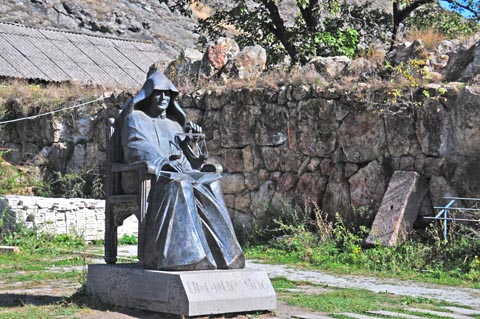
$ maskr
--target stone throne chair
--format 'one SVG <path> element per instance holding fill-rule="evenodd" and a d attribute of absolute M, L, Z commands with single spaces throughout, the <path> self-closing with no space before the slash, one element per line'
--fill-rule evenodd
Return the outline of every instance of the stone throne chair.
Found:
<path fill-rule="evenodd" d="M 122 113 L 115 117 L 108 118 L 106 129 L 106 174 L 105 219 L 105 262 L 109 264 L 115 264 L 117 260 L 117 230 L 129 216 L 135 215 L 138 221 L 138 245 L 139 249 L 137 253 L 139 259 L 142 259 L 143 253 L 140 249 L 143 238 L 143 223 L 147 207 L 148 194 L 152 179 L 156 177 L 152 174 L 149 174 L 147 162 L 139 162 L 127 164 L 124 161 L 120 138 L 122 119 Z M 125 178 L 125 173 L 133 174 L 138 182 L 138 187 L 136 192 L 132 193 L 126 193 L 122 187 L 122 177 Z"/>

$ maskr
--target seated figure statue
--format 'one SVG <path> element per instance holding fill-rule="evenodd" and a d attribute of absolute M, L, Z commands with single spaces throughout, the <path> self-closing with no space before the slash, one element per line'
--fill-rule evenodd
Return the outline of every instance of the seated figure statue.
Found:
<path fill-rule="evenodd" d="M 194 152 L 188 152 L 190 139 L 185 131 L 192 133 L 201 133 L 201 128 L 192 122 L 185 125 L 186 117 L 185 113 L 175 100 L 179 92 L 170 80 L 161 72 L 155 71 L 149 75 L 142 88 L 125 108 L 121 134 L 121 139 L 125 160 L 130 163 L 143 160 L 148 163 L 149 172 L 155 172 L 156 182 L 152 183 L 148 199 L 148 206 L 145 218 L 143 241 L 143 258 L 140 262 L 148 269 L 167 270 L 243 269 L 245 262 L 242 250 L 237 240 L 223 197 L 220 185 L 220 173 L 202 171 L 203 163 Z M 127 178 L 124 188 L 130 188 Z"/>

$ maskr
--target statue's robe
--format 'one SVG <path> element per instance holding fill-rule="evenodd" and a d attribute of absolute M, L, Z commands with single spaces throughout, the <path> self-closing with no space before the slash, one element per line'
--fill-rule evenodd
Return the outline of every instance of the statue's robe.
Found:
<path fill-rule="evenodd" d="M 164 270 L 186 270 L 243 268 L 245 263 L 242 250 L 237 240 L 223 197 L 219 180 L 221 176 L 215 173 L 207 173 L 192 169 L 190 164 L 176 143 L 175 134 L 184 132 L 182 126 L 177 122 L 168 118 L 153 118 L 139 110 L 134 110 L 124 118 L 121 135 L 122 144 L 126 162 L 146 161 L 150 167 L 155 169 L 157 178 L 150 190 L 147 211 L 145 218 L 143 244 L 143 263 L 145 268 Z M 177 162 L 183 167 L 184 172 L 172 172 L 163 170 L 171 155 L 181 155 Z M 123 185 L 127 189 L 133 186 Z"/>

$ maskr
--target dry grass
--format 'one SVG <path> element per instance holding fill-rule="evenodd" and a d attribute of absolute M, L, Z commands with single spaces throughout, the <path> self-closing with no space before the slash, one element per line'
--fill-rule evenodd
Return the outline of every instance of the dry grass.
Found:
<path fill-rule="evenodd" d="M 410 30 L 406 36 L 406 40 L 411 41 L 417 40 L 421 40 L 424 44 L 425 46 L 428 50 L 432 50 L 436 48 L 440 42 L 446 39 L 446 37 L 439 32 L 433 29 L 421 30 L 415 29 L 415 28 L 411 30 Z"/>
<path fill-rule="evenodd" d="M 102 95 L 105 89 L 98 86 L 88 86 L 80 84 L 32 84 L 22 80 L 11 80 L 0 83 L 0 117 L 3 117 L 7 111 L 7 105 L 9 101 L 15 101 L 16 114 L 28 114 L 33 109 L 37 111 L 47 111 L 94 99 Z"/>
<path fill-rule="evenodd" d="M 98 18 L 103 20 L 107 14 L 109 14 L 112 10 L 112 9 L 108 4 L 103 1 L 97 0 L 84 0 L 87 4 L 94 7 L 95 9 L 94 11 L 97 17 Z"/>
<path fill-rule="evenodd" d="M 374 47 L 370 47 L 370 48 L 364 50 L 359 53 L 359 57 L 363 57 L 379 65 L 382 65 L 384 61 L 386 54 L 385 50 L 378 48 Z"/>
<path fill-rule="evenodd" d="M 192 12 L 194 16 L 198 19 L 204 19 L 209 17 L 212 13 L 212 8 L 205 4 L 197 2 L 194 2 L 194 3 L 191 7 Z"/>

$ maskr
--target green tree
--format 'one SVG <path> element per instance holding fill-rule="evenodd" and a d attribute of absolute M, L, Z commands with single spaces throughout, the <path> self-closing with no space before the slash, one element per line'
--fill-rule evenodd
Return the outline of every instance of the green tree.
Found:
<path fill-rule="evenodd" d="M 392 0 L 393 8 L 393 18 L 392 41 L 392 45 L 397 40 L 398 32 L 400 24 L 404 23 L 407 18 L 415 11 L 420 8 L 425 8 L 426 5 L 440 2 L 437 0 Z M 480 1 L 476 0 L 442 0 L 443 3 L 447 4 L 452 10 L 470 18 L 476 21 L 480 21 Z"/>
<path fill-rule="evenodd" d="M 371 8 L 371 3 L 367 2 L 359 7 L 340 0 L 295 0 L 297 15 L 292 23 L 287 23 L 280 13 L 280 5 L 283 0 L 233 0 L 227 9 L 220 9 L 210 16 L 204 19 L 200 19 L 198 31 L 202 43 L 223 35 L 227 26 L 233 26 L 238 31 L 235 40 L 242 46 L 258 44 L 266 48 L 270 65 L 282 60 L 285 55 L 289 56 L 292 63 L 304 63 L 313 57 L 318 56 L 346 55 L 352 57 L 363 47 L 367 47 L 376 41 L 386 42 L 387 30 L 391 33 L 391 45 L 397 40 L 399 27 L 416 10 L 430 4 L 440 2 L 436 0 L 392 0 L 392 15 Z M 449 5 L 451 9 L 476 20 L 480 19 L 480 0 L 442 0 Z M 184 14 L 189 14 L 191 5 L 201 0 L 158 0 L 168 5 L 171 10 L 177 10 Z"/>
<path fill-rule="evenodd" d="M 360 50 L 359 44 L 364 44 L 376 38 L 384 38 L 389 22 L 388 15 L 378 10 L 365 10 L 368 4 L 360 8 L 353 5 L 333 0 L 320 1 L 316 0 L 295 0 L 297 14 L 293 22 L 287 23 L 280 12 L 279 1 L 269 0 L 234 0 L 230 8 L 217 11 L 209 17 L 199 20 L 198 30 L 201 42 L 205 44 L 209 40 L 214 39 L 224 34 L 227 27 L 233 25 L 238 32 L 234 39 L 242 46 L 258 44 L 267 49 L 270 65 L 279 62 L 288 54 L 292 63 L 305 63 L 314 56 L 346 55 L 352 57 Z M 190 5 L 200 1 L 194 0 L 184 0 L 178 1 L 158 0 L 168 4 L 170 9 L 179 11 L 184 14 L 188 12 Z"/>
<path fill-rule="evenodd" d="M 460 13 L 453 11 L 449 11 L 441 8 L 436 4 L 429 4 L 415 11 L 413 15 L 406 19 L 404 23 L 407 29 L 427 30 L 432 28 L 446 37 L 451 39 L 463 37 L 467 37 L 472 35 L 480 30 L 480 24 L 474 19 L 465 19 Z"/>

